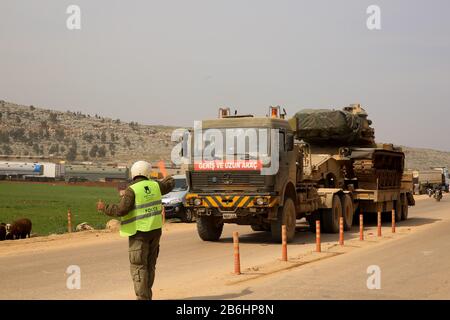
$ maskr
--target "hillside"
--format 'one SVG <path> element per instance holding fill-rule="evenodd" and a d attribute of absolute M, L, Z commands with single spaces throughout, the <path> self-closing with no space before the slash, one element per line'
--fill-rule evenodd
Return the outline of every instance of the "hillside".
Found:
<path fill-rule="evenodd" d="M 121 162 L 130 163 L 138 159 L 145 158 L 149 160 L 158 160 L 164 158 L 168 158 L 173 144 L 170 140 L 171 134 L 174 128 L 167 126 L 153 126 L 134 123 L 125 123 L 115 119 L 69 111 L 63 112 L 43 109 L 32 106 L 23 106 L 3 101 L 0 101 L 0 154 L 9 155 L 32 156 L 50 156 L 70 161 Z"/>
<path fill-rule="evenodd" d="M 3 101 L 0 101 L 0 154 L 9 155 L 34 156 L 51 156 L 72 162 L 77 161 L 111 162 L 130 163 L 138 159 L 145 158 L 151 161 L 170 158 L 170 153 L 174 143 L 170 141 L 171 134 L 175 127 L 167 126 L 153 126 L 134 123 L 125 123 L 120 120 L 70 111 L 62 112 L 44 109 L 31 106 L 23 106 Z M 414 169 L 428 169 L 433 166 L 445 166 L 450 167 L 450 152 L 408 147 L 402 147 L 406 155 L 406 167 Z"/>
<path fill-rule="evenodd" d="M 450 152 L 441 151 L 430 149 L 418 148 L 406 147 L 402 147 L 406 157 L 406 167 L 408 168 L 421 170 L 424 169 L 430 169 L 430 167 L 440 167 L 445 166 L 450 168 Z"/>

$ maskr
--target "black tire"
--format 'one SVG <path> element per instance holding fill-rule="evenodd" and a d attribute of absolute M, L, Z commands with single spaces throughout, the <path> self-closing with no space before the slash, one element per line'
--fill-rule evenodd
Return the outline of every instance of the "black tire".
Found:
<path fill-rule="evenodd" d="M 403 208 L 402 207 L 402 203 L 400 199 L 398 200 L 396 200 L 394 204 L 395 216 L 395 221 L 398 222 L 402 220 L 402 212 Z"/>
<path fill-rule="evenodd" d="M 185 208 L 184 210 L 183 208 L 183 212 L 181 216 L 181 220 L 184 222 L 189 223 L 193 222 L 194 220 L 193 214 L 191 210 Z"/>
<path fill-rule="evenodd" d="M 312 213 L 308 218 L 307 216 L 307 221 L 309 225 L 309 231 L 313 233 L 316 233 L 316 221 L 319 220 L 320 220 L 321 212 L 322 211 L 320 211 Z"/>
<path fill-rule="evenodd" d="M 332 208 L 330 209 L 323 210 L 322 217 L 323 228 L 322 228 L 325 233 L 338 233 L 339 231 L 339 219 L 342 215 L 342 205 L 340 199 L 338 195 L 334 195 L 333 197 L 332 204 Z"/>
<path fill-rule="evenodd" d="M 251 225 L 251 229 L 254 231 L 264 231 L 262 226 L 260 225 Z"/>
<path fill-rule="evenodd" d="M 262 231 L 266 232 L 271 230 L 270 227 L 270 226 L 263 224 L 264 225 L 258 224 L 256 225 L 251 225 L 252 230 L 255 231 Z"/>
<path fill-rule="evenodd" d="M 353 202 L 351 197 L 347 194 L 345 194 L 342 199 L 342 212 L 344 220 L 344 230 L 347 231 L 351 230 L 352 224 L 353 224 L 354 210 Z"/>
<path fill-rule="evenodd" d="M 408 213 L 409 209 L 408 204 L 406 197 L 402 197 L 402 209 L 401 220 L 407 220 L 408 218 Z"/>
<path fill-rule="evenodd" d="M 271 223 L 271 229 L 272 239 L 277 242 L 281 242 L 282 238 L 282 224 L 286 225 L 287 237 L 287 242 L 291 242 L 295 237 L 296 221 L 296 214 L 294 201 L 290 198 L 287 198 L 284 203 L 283 207 L 278 208 L 277 220 Z"/>
<path fill-rule="evenodd" d="M 198 234 L 201 239 L 205 241 L 217 241 L 220 239 L 223 229 L 223 223 L 220 218 L 215 217 L 211 216 L 202 216 L 197 218 L 197 228 Z"/>

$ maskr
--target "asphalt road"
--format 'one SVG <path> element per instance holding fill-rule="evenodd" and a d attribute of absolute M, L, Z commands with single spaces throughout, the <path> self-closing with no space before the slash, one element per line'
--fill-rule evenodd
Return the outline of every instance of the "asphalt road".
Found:
<path fill-rule="evenodd" d="M 353 250 L 344 254 L 251 280 L 232 285 L 227 282 L 235 277 L 231 273 L 233 266 L 232 232 L 238 230 L 241 236 L 241 259 L 243 268 L 276 263 L 279 256 L 279 245 L 270 242 L 270 236 L 263 232 L 252 232 L 249 227 L 226 226 L 221 241 L 216 243 L 202 242 L 197 236 L 194 224 L 183 226 L 174 231 L 165 232 L 162 239 L 154 291 L 154 299 L 225 299 L 229 298 L 258 299 L 285 299 L 406 298 L 450 298 L 449 280 L 450 276 L 450 195 L 445 195 L 441 204 L 429 199 L 418 201 L 416 207 L 410 209 L 410 220 L 400 223 L 399 228 L 411 232 L 376 245 Z M 0 255 L 0 299 L 134 299 L 133 287 L 130 279 L 127 246 L 127 241 L 118 237 L 104 239 L 100 237 L 91 244 L 66 248 L 51 248 L 49 243 L 39 250 L 17 254 Z M 314 236 L 299 224 L 299 231 L 293 244 L 289 245 L 289 256 L 312 251 L 314 247 Z M 366 270 L 369 265 L 379 265 L 382 273 L 380 290 L 369 290 L 366 286 L 367 275 Z M 65 272 L 70 265 L 78 265 L 81 271 L 81 288 L 70 290 L 66 285 L 68 276 Z M 336 235 L 323 235 L 324 247 L 337 243 Z M 346 233 L 346 241 L 358 237 L 356 226 L 352 232 Z M 383 234 L 388 234 L 390 228 L 387 222 L 383 229 Z M 374 229 L 373 225 L 368 227 L 369 235 Z"/>

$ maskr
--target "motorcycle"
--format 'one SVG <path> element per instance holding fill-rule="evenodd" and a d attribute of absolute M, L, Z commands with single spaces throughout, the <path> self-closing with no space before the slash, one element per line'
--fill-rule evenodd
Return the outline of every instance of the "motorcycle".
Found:
<path fill-rule="evenodd" d="M 434 197 L 438 202 L 442 199 L 443 195 L 442 194 L 442 190 L 440 189 L 436 189 L 434 192 Z"/>
<path fill-rule="evenodd" d="M 433 189 L 429 188 L 428 187 L 426 191 L 428 195 L 431 199 L 431 195 L 432 196 L 434 192 L 433 193 Z"/>

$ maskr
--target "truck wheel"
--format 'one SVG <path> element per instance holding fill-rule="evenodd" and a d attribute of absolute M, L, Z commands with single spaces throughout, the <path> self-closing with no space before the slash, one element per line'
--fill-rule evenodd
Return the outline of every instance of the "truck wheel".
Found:
<path fill-rule="evenodd" d="M 316 233 L 316 221 L 321 219 L 320 218 L 321 214 L 320 211 L 318 212 L 316 212 L 312 213 L 308 218 L 307 216 L 307 221 L 309 225 L 309 231 L 313 232 L 311 233 Z M 320 227 L 323 228 L 323 226 Z"/>
<path fill-rule="evenodd" d="M 354 208 L 352 198 L 347 194 L 343 196 L 342 207 L 343 216 L 344 220 L 344 230 L 346 231 L 351 230 L 354 214 Z"/>
<path fill-rule="evenodd" d="M 329 233 L 338 233 L 339 231 L 339 219 L 342 215 L 342 207 L 340 199 L 338 195 L 334 195 L 333 197 L 332 204 L 332 208 L 330 209 L 323 210 L 322 214 L 323 230 L 324 232 Z"/>
<path fill-rule="evenodd" d="M 278 208 L 277 220 L 271 223 L 271 229 L 272 239 L 277 242 L 281 242 L 282 238 L 282 233 L 281 229 L 283 224 L 286 225 L 287 237 L 287 242 L 291 242 L 294 239 L 296 226 L 296 214 L 294 201 L 290 198 L 287 198 L 284 203 L 283 207 Z"/>
<path fill-rule="evenodd" d="M 402 202 L 400 199 L 395 201 L 395 208 L 394 206 L 395 214 L 395 221 L 397 222 L 401 220 L 402 220 L 402 210 L 403 210 L 402 206 Z"/>
<path fill-rule="evenodd" d="M 264 232 L 270 231 L 270 226 L 265 225 L 261 225 L 260 224 L 256 225 L 251 225 L 252 230 L 255 231 L 266 231 Z"/>
<path fill-rule="evenodd" d="M 260 225 L 251 225 L 251 229 L 254 231 L 264 231 L 262 226 Z"/>
<path fill-rule="evenodd" d="M 182 218 L 180 219 L 184 222 L 189 223 L 193 222 L 193 215 L 191 210 L 187 209 L 183 209 Z"/>
<path fill-rule="evenodd" d="M 408 218 L 408 209 L 409 211 L 408 203 L 406 197 L 402 197 L 402 201 L 401 203 L 402 207 L 401 216 L 401 220 L 407 220 Z"/>
<path fill-rule="evenodd" d="M 197 218 L 197 228 L 198 234 L 202 240 L 207 241 L 215 241 L 219 240 L 222 233 L 223 227 L 223 222 L 220 221 L 220 219 L 212 216 L 202 216 Z"/>

